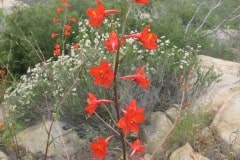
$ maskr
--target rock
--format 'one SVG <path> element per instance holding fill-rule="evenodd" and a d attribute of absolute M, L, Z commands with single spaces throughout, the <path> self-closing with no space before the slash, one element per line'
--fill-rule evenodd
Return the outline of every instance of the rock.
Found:
<path fill-rule="evenodd" d="M 151 155 L 149 154 L 145 154 L 144 156 L 144 160 L 150 160 Z"/>
<path fill-rule="evenodd" d="M 144 139 L 147 144 L 147 150 L 148 153 L 152 153 L 157 146 L 161 143 L 164 137 L 170 129 L 172 125 L 172 123 L 163 112 L 157 111 L 159 112 L 153 112 L 151 115 L 151 117 L 150 124 L 145 126 L 143 130 L 143 134 Z"/>
<path fill-rule="evenodd" d="M 11 13 L 12 8 L 15 6 L 20 7 L 25 7 L 29 5 L 25 5 L 27 4 L 20 2 L 22 1 L 14 0 L 0 0 L 0 9 L 4 10 L 3 11 L 3 14 L 7 14 Z"/>
<path fill-rule="evenodd" d="M 209 160 L 208 158 L 204 157 L 198 153 L 193 151 L 193 150 L 189 143 L 186 143 L 185 145 L 179 148 L 172 153 L 169 160 Z"/>
<path fill-rule="evenodd" d="M 203 70 L 207 70 L 213 66 L 214 66 L 214 70 L 217 74 L 221 74 L 219 78 L 219 81 L 213 84 L 209 87 L 206 90 L 206 91 L 196 98 L 192 100 L 192 106 L 194 106 L 194 109 L 197 110 L 200 108 L 205 111 L 215 114 L 222 106 L 228 98 L 240 89 L 240 84 L 239 73 L 240 64 L 238 63 L 223 60 L 202 55 L 200 55 L 199 58 L 201 62 L 202 68 Z"/>
<path fill-rule="evenodd" d="M 8 160 L 8 157 L 4 152 L 0 151 L 0 160 Z"/>
<path fill-rule="evenodd" d="M 179 112 L 177 108 L 173 107 L 170 108 L 165 112 L 168 118 L 173 122 L 175 121 L 176 117 L 177 117 Z"/>
<path fill-rule="evenodd" d="M 81 147 L 83 147 L 85 143 L 85 141 L 81 139 L 79 139 L 76 132 L 70 129 L 71 130 L 63 130 L 64 123 L 60 122 L 54 122 L 52 126 L 51 136 L 50 137 L 50 141 L 53 140 L 49 147 L 48 152 L 48 157 L 51 157 L 51 159 L 61 160 L 65 160 L 66 158 L 66 151 L 70 157 L 75 156 L 76 153 L 80 154 L 81 152 Z M 25 149 L 27 154 L 28 153 L 29 153 L 35 156 L 41 157 L 42 154 L 42 157 L 45 153 L 48 134 L 47 136 L 46 128 L 48 131 L 51 125 L 51 121 L 47 121 L 46 123 L 42 123 L 28 128 L 17 134 L 17 139 L 18 145 Z"/>
<path fill-rule="evenodd" d="M 235 94 L 230 94 L 226 99 L 225 97 L 225 102 L 216 115 L 210 127 L 218 137 L 222 142 L 223 140 L 223 144 L 228 145 L 229 151 L 233 150 L 234 151 L 238 154 L 240 154 L 240 90 L 233 93 Z M 225 150 L 227 153 L 226 149 Z"/>

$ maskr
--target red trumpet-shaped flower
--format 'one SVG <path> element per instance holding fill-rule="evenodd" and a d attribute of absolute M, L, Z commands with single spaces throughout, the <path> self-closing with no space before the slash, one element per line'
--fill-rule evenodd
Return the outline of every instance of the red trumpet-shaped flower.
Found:
<path fill-rule="evenodd" d="M 57 42 L 54 47 L 54 49 L 60 49 L 60 46 Z"/>
<path fill-rule="evenodd" d="M 130 157 L 131 157 L 137 152 L 141 153 L 145 151 L 146 147 L 145 149 L 145 146 L 142 146 L 140 141 L 141 140 L 137 139 L 132 143 L 130 143 L 130 146 L 133 151 L 131 152 Z"/>
<path fill-rule="evenodd" d="M 65 28 L 66 31 L 70 31 L 71 29 L 71 25 L 67 24 L 66 24 L 64 28 Z"/>
<path fill-rule="evenodd" d="M 78 43 L 74 43 L 72 46 L 73 48 L 77 50 L 78 48 L 79 50 L 79 44 Z"/>
<path fill-rule="evenodd" d="M 54 49 L 53 53 L 55 56 L 59 56 L 61 54 L 61 50 L 59 49 Z"/>
<path fill-rule="evenodd" d="M 127 38 L 135 38 L 139 40 L 143 45 L 146 49 L 151 50 L 153 50 L 157 48 L 159 46 L 156 43 L 157 39 L 157 35 L 153 33 L 148 32 L 150 31 L 150 25 L 146 26 L 140 33 L 136 33 L 124 36 L 125 40 Z"/>
<path fill-rule="evenodd" d="M 66 30 L 64 33 L 64 36 L 69 37 L 71 33 L 69 33 L 71 32 Z"/>
<path fill-rule="evenodd" d="M 132 80 L 142 87 L 142 88 L 147 89 L 149 89 L 149 86 L 150 80 L 149 80 L 144 72 L 144 68 L 143 66 L 137 70 L 136 73 L 137 74 L 131 75 L 127 75 L 119 78 L 122 79 L 128 79 Z"/>
<path fill-rule="evenodd" d="M 76 23 L 77 21 L 78 20 L 74 17 L 73 17 L 69 19 L 72 23 Z"/>
<path fill-rule="evenodd" d="M 55 17 L 55 18 L 52 19 L 52 23 L 58 23 L 59 21 L 59 19 Z"/>
<path fill-rule="evenodd" d="M 70 8 L 71 6 L 72 5 L 66 2 L 65 5 L 66 8 Z"/>
<path fill-rule="evenodd" d="M 106 46 L 108 51 L 111 52 L 116 52 L 120 46 L 119 45 L 119 40 L 116 32 L 112 31 L 109 36 L 109 39 L 104 41 L 105 46 Z"/>
<path fill-rule="evenodd" d="M 111 100 L 101 99 L 97 99 L 95 95 L 91 93 L 88 93 L 88 97 L 87 102 L 89 104 L 85 107 L 85 111 L 86 111 L 88 115 L 92 115 L 100 104 L 105 103 L 113 103 L 113 101 Z"/>
<path fill-rule="evenodd" d="M 110 136 L 105 139 L 104 139 L 100 136 L 99 136 L 97 141 L 95 141 L 90 143 L 90 147 L 92 150 L 93 151 L 92 154 L 93 157 L 97 157 L 98 159 L 99 160 L 103 160 L 107 154 L 108 152 L 107 146 L 109 142 L 112 138 L 114 136 Z"/>
<path fill-rule="evenodd" d="M 51 36 L 52 40 L 53 39 L 59 36 L 60 35 L 56 33 L 52 33 Z"/>
<path fill-rule="evenodd" d="M 61 13 L 63 10 L 63 8 L 59 6 L 56 8 L 56 11 L 57 13 Z"/>
<path fill-rule="evenodd" d="M 94 78 L 94 83 L 95 85 L 104 84 L 102 85 L 106 88 L 109 88 L 111 83 L 114 78 L 114 73 L 111 69 L 111 64 L 107 63 L 106 61 L 102 61 L 99 66 L 95 66 L 90 69 L 90 76 L 91 74 Z"/>
<path fill-rule="evenodd" d="M 60 45 L 58 43 L 56 44 L 55 44 L 53 53 L 55 56 L 59 56 L 61 53 Z"/>
<path fill-rule="evenodd" d="M 131 131 L 138 133 L 139 131 L 139 124 L 144 122 L 145 120 L 144 112 L 144 108 L 138 108 L 135 99 L 134 99 L 129 103 L 131 104 L 126 105 L 126 110 L 122 110 L 122 111 L 124 114 L 124 116 L 117 122 L 117 126 L 120 128 L 122 128 L 125 135 L 129 133 Z"/>
<path fill-rule="evenodd" d="M 148 4 L 149 2 L 149 0 L 136 0 L 134 1 L 138 4 Z"/>
<path fill-rule="evenodd" d="M 105 10 L 103 5 L 101 1 L 102 0 L 97 0 L 97 8 L 90 8 L 86 11 L 86 15 L 88 16 L 90 20 L 89 21 L 89 25 L 91 26 L 100 27 L 103 21 L 105 16 L 110 15 L 108 14 L 118 13 L 121 11 L 119 10 Z"/>

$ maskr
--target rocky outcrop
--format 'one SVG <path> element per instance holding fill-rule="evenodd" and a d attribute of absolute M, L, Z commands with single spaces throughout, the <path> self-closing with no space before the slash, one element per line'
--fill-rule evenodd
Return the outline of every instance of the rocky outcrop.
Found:
<path fill-rule="evenodd" d="M 8 160 L 9 158 L 8 157 L 4 152 L 0 151 L 0 160 Z"/>
<path fill-rule="evenodd" d="M 82 149 L 81 147 L 83 147 L 85 143 L 85 141 L 79 138 L 76 132 L 72 130 L 65 130 L 63 129 L 64 123 L 60 122 L 53 122 L 52 126 L 49 143 L 50 141 L 51 143 L 48 149 L 48 157 L 52 159 L 53 160 L 65 160 L 67 156 L 70 157 L 76 157 L 77 155 L 81 155 Z M 47 132 L 48 132 L 51 125 L 51 121 L 47 121 L 46 123 L 42 123 L 28 128 L 17 134 L 17 137 L 18 145 L 24 149 L 27 154 L 25 155 L 29 155 L 29 154 L 33 155 L 37 158 L 41 158 L 45 155 L 47 143 L 48 136 Z M 79 159 L 77 158 L 70 158 L 73 159 Z"/>
<path fill-rule="evenodd" d="M 216 134 L 220 139 L 221 142 L 222 140 L 226 146 L 226 144 L 229 146 L 227 151 L 226 149 L 225 152 L 232 151 L 236 152 L 234 153 L 240 155 L 240 90 L 237 91 L 233 93 L 235 94 L 230 94 L 223 105 L 219 110 L 214 119 L 211 125 L 211 128 Z"/>
<path fill-rule="evenodd" d="M 214 66 L 214 70 L 219 76 L 220 74 L 219 81 L 210 86 L 210 87 L 192 102 L 192 106 L 196 109 L 196 108 L 200 108 L 205 111 L 207 111 L 211 113 L 217 113 L 217 111 L 221 108 L 228 98 L 236 92 L 240 90 L 240 64 L 238 63 L 228 61 L 201 55 L 200 54 L 199 58 L 201 62 L 203 70 L 207 70 L 213 66 Z"/>
<path fill-rule="evenodd" d="M 2 9 L 4 14 L 12 13 L 11 12 L 11 11 L 14 6 L 19 7 L 25 7 L 29 5 L 25 5 L 27 4 L 20 2 L 22 1 L 12 0 L 1 0 L 0 3 L 0 9 Z"/>
<path fill-rule="evenodd" d="M 202 64 L 202 68 L 205 69 L 209 68 L 214 65 L 215 72 L 221 75 L 218 82 L 208 88 L 205 93 L 201 94 L 201 96 L 197 98 L 193 105 L 195 108 L 201 108 L 204 110 L 214 114 L 215 115 L 212 123 L 210 127 L 212 131 L 221 144 L 225 148 L 221 150 L 224 152 L 228 152 L 232 151 L 240 155 L 240 94 L 240 64 L 238 63 L 227 61 L 206 56 L 199 56 Z"/>
<path fill-rule="evenodd" d="M 209 160 L 208 158 L 204 157 L 198 153 L 196 152 L 194 152 L 194 151 L 190 144 L 188 143 L 185 144 L 185 145 L 179 148 L 172 153 L 169 159 L 170 160 Z"/>

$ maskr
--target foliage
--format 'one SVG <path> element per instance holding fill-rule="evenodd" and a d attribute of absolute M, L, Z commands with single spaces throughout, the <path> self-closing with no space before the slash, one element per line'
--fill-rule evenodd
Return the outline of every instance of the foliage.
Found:
<path fill-rule="evenodd" d="M 92 84 L 92 80 L 88 75 L 89 66 L 96 65 L 102 59 L 111 59 L 111 54 L 103 54 L 106 52 L 104 46 L 100 42 L 107 38 L 109 34 L 103 34 L 95 31 L 86 25 L 86 21 L 83 20 L 78 23 L 80 31 L 78 36 L 80 37 L 79 43 L 81 50 L 72 50 L 71 55 L 60 57 L 55 61 L 53 57 L 43 63 L 39 63 L 32 68 L 29 68 L 26 75 L 21 76 L 21 81 L 15 85 L 13 85 L 6 91 L 4 99 L 4 106 L 8 106 L 7 110 L 13 115 L 13 119 L 19 123 L 30 125 L 41 120 L 43 116 L 48 117 L 53 113 L 58 111 L 57 115 L 75 125 L 77 124 L 77 119 L 82 120 L 85 115 L 83 108 L 86 104 L 83 100 L 89 91 L 107 98 L 112 96 L 110 92 L 97 89 Z M 180 75 L 186 75 L 192 70 L 196 72 L 196 76 L 204 77 L 204 81 L 200 80 L 195 85 L 202 84 L 211 76 L 213 72 L 206 74 L 199 72 L 200 68 L 195 52 L 197 51 L 189 48 L 189 51 L 179 49 L 175 46 L 171 46 L 170 41 L 162 37 L 158 41 L 160 48 L 154 51 L 147 51 L 143 49 L 139 49 L 139 43 L 134 43 L 130 38 L 127 42 L 128 44 L 121 48 L 124 54 L 120 57 L 122 62 L 120 71 L 124 76 L 129 70 L 133 71 L 141 65 L 146 65 L 146 71 L 152 79 L 151 90 L 147 91 L 143 91 L 134 85 L 130 86 L 130 82 L 122 82 L 120 85 L 120 104 L 126 104 L 132 97 L 136 97 L 140 106 L 146 106 L 146 110 L 150 112 L 154 110 L 165 110 L 173 103 L 178 101 L 176 97 L 178 93 L 176 92 L 179 88 L 178 79 Z M 167 98 L 170 102 L 162 104 Z M 108 24 L 108 20 L 104 20 L 104 25 Z M 209 85 L 216 79 L 211 79 Z M 123 87 L 127 84 L 130 87 Z M 153 108 L 157 106 L 160 108 Z M 133 58 L 135 56 L 138 58 Z"/>
<path fill-rule="evenodd" d="M 34 31 L 25 29 L 32 24 L 19 21 L 18 20 L 26 16 L 34 15 L 33 19 L 29 18 L 28 20 L 40 25 L 40 21 L 34 21 L 38 16 L 32 10 L 24 9 L 24 12 L 17 10 L 18 15 L 11 14 L 9 19 L 6 23 L 16 24 L 18 31 L 10 34 L 6 28 L 7 33 L 2 36 L 11 35 L 9 41 L 16 43 L 9 48 L 14 50 L 22 46 L 24 55 L 19 53 L 16 57 L 12 57 L 16 53 L 10 52 L 5 59 L 12 69 L 15 65 L 22 66 L 19 64 L 10 64 L 17 59 L 26 65 L 22 71 L 22 74 L 27 67 L 28 69 L 25 75 L 20 76 L 20 82 L 13 85 L 7 89 L 4 98 L 3 105 L 11 124 L 17 123 L 24 128 L 34 124 L 45 119 L 58 120 L 64 120 L 72 127 L 78 129 L 82 127 L 85 130 L 81 124 L 86 124 L 84 108 L 87 104 L 84 100 L 88 92 L 93 92 L 97 97 L 101 95 L 102 102 L 109 97 L 114 97 L 113 93 L 114 87 L 107 90 L 101 89 L 92 85 L 93 81 L 91 77 L 88 76 L 90 67 L 98 64 L 103 59 L 113 62 L 114 58 L 111 53 L 107 53 L 103 41 L 109 37 L 109 33 L 113 28 L 119 33 L 122 26 L 120 24 L 122 19 L 118 16 L 114 24 L 111 16 L 103 22 L 103 28 L 95 30 L 87 25 L 87 20 L 83 17 L 78 18 L 78 29 L 63 45 L 65 55 L 51 58 L 52 54 L 52 49 L 54 45 L 50 39 L 46 40 L 44 37 L 48 37 L 53 32 L 48 29 L 60 30 L 63 25 L 57 26 L 49 23 L 49 16 L 51 13 L 46 12 L 48 28 L 45 35 L 43 28 L 34 28 Z M 199 86 L 209 86 L 216 78 L 211 71 L 204 73 L 200 71 L 200 66 L 197 58 L 198 46 L 197 50 L 190 47 L 185 47 L 185 49 L 180 49 L 163 36 L 157 40 L 159 48 L 153 51 L 146 50 L 137 42 L 131 38 L 126 39 L 126 44 L 120 48 L 119 71 L 118 76 L 125 75 L 136 70 L 140 66 L 145 66 L 145 70 L 151 78 L 150 90 L 140 90 L 137 85 L 133 85 L 128 81 L 121 81 L 118 86 L 119 94 L 120 107 L 122 107 L 130 101 L 133 97 L 137 99 L 139 106 L 143 106 L 148 113 L 158 110 L 163 111 L 167 109 L 174 103 L 178 103 L 179 77 L 181 76 L 188 77 L 189 73 L 193 73 L 197 80 L 193 82 L 198 88 L 194 91 L 199 92 Z M 88 139 L 97 132 L 108 133 L 99 122 L 90 118 L 97 129 L 92 135 L 87 133 L 81 136 Z M 113 104 L 108 111 L 99 110 L 99 114 L 104 115 L 111 110 L 114 117 L 120 117 Z M 35 38 L 35 32 L 42 34 L 43 39 L 39 41 Z M 143 21 L 137 28 L 137 30 L 143 29 L 146 25 Z M 131 27 L 126 29 L 126 33 L 136 33 L 136 30 L 132 31 Z M 71 47 L 73 42 L 77 42 L 80 48 L 75 48 Z M 39 57 L 31 55 L 33 50 Z M 43 45 L 50 40 L 49 46 Z M 170 100 L 165 103 L 161 104 L 165 99 Z M 20 29 L 22 25 L 26 25 L 26 28 Z M 118 60 L 112 66 L 118 65 Z M 44 4 L 37 4 L 38 7 Z M 49 54 L 49 58 L 44 54 Z M 27 57 L 32 60 L 26 60 Z M 151 30 L 157 29 L 153 27 Z M 45 49 L 40 46 L 47 47 Z M 110 119 L 109 123 L 113 123 Z M 58 41 L 63 41 L 63 38 Z M 19 70 L 15 72 L 20 73 Z M 139 123 L 143 121 L 144 117 Z"/>
<path fill-rule="evenodd" d="M 196 28 L 200 26 L 210 9 L 215 4 L 211 1 L 207 2 L 199 10 L 192 22 L 186 34 L 186 28 L 191 19 L 194 15 L 201 2 L 197 0 L 165 1 L 165 0 L 160 3 L 156 0 L 152 0 L 148 6 L 144 6 L 136 7 L 132 6 L 132 10 L 128 19 L 126 31 L 130 32 L 134 28 L 139 30 L 142 24 L 149 22 L 153 30 L 160 36 L 166 36 L 172 43 L 180 48 L 184 48 L 189 45 L 195 48 L 198 44 L 202 46 L 203 51 L 202 54 L 207 54 L 216 57 L 227 59 L 232 59 L 231 51 L 227 50 L 228 54 L 225 57 L 226 48 L 220 44 L 216 43 L 207 37 L 203 36 L 206 30 L 210 30 L 217 26 L 224 18 L 226 18 L 237 5 L 237 0 L 231 2 L 224 0 L 220 6 L 212 12 L 202 28 L 196 33 Z M 52 57 L 52 53 L 54 42 L 51 41 L 50 34 L 58 28 L 58 30 L 60 26 L 50 24 L 51 18 L 56 15 L 55 8 L 59 1 L 55 0 L 53 1 L 48 1 L 47 4 L 43 3 L 38 3 L 32 4 L 28 7 L 20 8 L 15 8 L 15 12 L 6 16 L 1 15 L 4 28 L 1 28 L 0 53 L 1 58 L 0 63 L 0 68 L 7 68 L 14 75 L 20 76 L 21 74 L 25 73 L 28 67 L 32 67 L 36 64 Z M 94 5 L 96 1 L 81 1 L 81 4 L 73 0 L 68 0 L 72 4 L 72 8 L 68 14 L 70 15 L 74 15 L 79 19 L 86 18 L 85 12 L 87 8 Z M 221 27 L 238 29 L 238 24 L 237 19 L 233 19 L 227 22 Z M 124 6 L 119 8 L 120 1 L 114 2 L 110 1 L 106 1 L 106 7 L 117 7 L 122 10 L 124 10 Z M 72 43 L 76 41 L 75 36 L 77 35 L 74 35 L 66 41 L 68 43 Z M 216 47 L 210 47 L 212 43 Z M 109 20 L 111 21 L 112 17 L 110 15 Z M 117 17 L 121 20 L 123 17 Z M 136 19 L 141 19 L 141 21 L 137 21 Z M 234 15 L 237 15 L 237 11 Z M 213 50 L 212 48 L 218 48 Z M 100 30 L 105 30 L 101 28 Z"/>
<path fill-rule="evenodd" d="M 32 67 L 36 64 L 44 61 L 52 57 L 52 52 L 54 43 L 51 39 L 51 33 L 61 26 L 53 25 L 52 26 L 51 21 L 52 17 L 56 16 L 55 9 L 56 1 L 52 1 L 52 2 L 48 4 L 38 3 L 30 6 L 24 7 L 18 7 L 14 8 L 14 12 L 10 14 L 3 16 L 3 26 L 1 29 L 0 38 L 1 36 L 0 45 L 1 50 L 0 53 L 1 60 L 0 61 L 0 67 L 4 68 L 8 68 L 9 71 L 15 75 L 19 76 L 24 73 L 25 73 L 28 67 Z M 75 11 L 71 11 L 68 15 L 80 15 Z"/>

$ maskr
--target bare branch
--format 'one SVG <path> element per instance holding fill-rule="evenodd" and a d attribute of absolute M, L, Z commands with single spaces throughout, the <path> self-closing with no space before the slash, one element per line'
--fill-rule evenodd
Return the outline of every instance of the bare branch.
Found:
<path fill-rule="evenodd" d="M 222 0 L 219 0 L 216 5 L 211 7 L 209 11 L 202 22 L 202 23 L 195 31 L 195 33 L 202 28 L 208 18 L 214 9 L 215 9 L 221 5 Z"/>
<path fill-rule="evenodd" d="M 227 21 L 231 20 L 233 18 L 231 16 L 235 13 L 240 9 L 240 5 L 234 10 L 224 19 L 212 30 L 211 31 L 204 34 L 204 36 L 211 34 L 218 30 L 222 25 L 223 24 Z M 238 17 L 240 16 L 239 14 Z"/>
<path fill-rule="evenodd" d="M 206 0 L 204 1 L 200 4 L 196 10 L 196 11 L 189 22 L 188 23 L 185 30 L 184 39 L 186 39 L 186 36 L 189 28 L 192 23 L 192 22 L 196 16 L 202 6 L 207 3 Z"/>
<path fill-rule="evenodd" d="M 230 21 L 234 20 L 240 17 L 240 15 L 235 15 L 237 16 L 234 16 L 227 21 Z"/>

